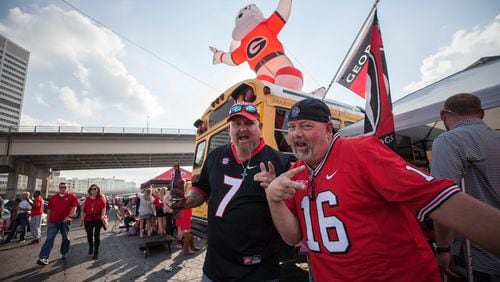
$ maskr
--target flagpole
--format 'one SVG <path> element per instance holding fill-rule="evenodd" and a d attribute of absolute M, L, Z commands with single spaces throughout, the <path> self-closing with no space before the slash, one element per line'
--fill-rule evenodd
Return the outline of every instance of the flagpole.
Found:
<path fill-rule="evenodd" d="M 371 17 L 374 11 L 377 7 L 377 5 L 380 0 L 374 0 L 373 6 L 372 7 L 369 13 L 362 26 L 351 45 L 348 52 L 344 58 L 333 78 L 327 88 L 326 91 L 323 96 L 322 101 L 326 96 L 326 95 L 337 78 L 341 70 L 344 66 L 344 64 L 347 58 L 351 55 L 351 51 L 353 47 L 358 41 L 360 35 L 365 29 L 367 23 Z"/>

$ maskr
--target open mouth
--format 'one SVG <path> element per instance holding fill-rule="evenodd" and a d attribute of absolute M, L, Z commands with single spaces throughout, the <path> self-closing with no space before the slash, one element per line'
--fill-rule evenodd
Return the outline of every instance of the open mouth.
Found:
<path fill-rule="evenodd" d="M 242 136 L 238 136 L 238 140 L 241 142 L 245 142 L 249 140 L 249 136 L 245 135 L 240 135 Z"/>
<path fill-rule="evenodd" d="M 309 145 L 305 142 L 296 142 L 294 143 L 296 148 L 299 149 L 306 149 L 308 146 Z"/>

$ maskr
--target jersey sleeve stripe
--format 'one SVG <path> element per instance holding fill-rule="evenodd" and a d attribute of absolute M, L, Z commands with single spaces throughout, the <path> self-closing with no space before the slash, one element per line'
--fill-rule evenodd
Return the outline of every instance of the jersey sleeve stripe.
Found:
<path fill-rule="evenodd" d="M 197 187 L 193 186 L 192 185 L 191 190 L 193 190 L 199 193 L 204 197 L 204 198 L 206 202 L 207 196 L 207 195 L 205 191 Z"/>
<path fill-rule="evenodd" d="M 281 19 L 283 23 L 286 23 L 286 21 L 281 15 L 279 12 L 275 11 L 274 13 Z"/>
<path fill-rule="evenodd" d="M 452 185 L 442 191 L 435 197 L 425 206 L 421 209 L 419 211 L 417 215 L 417 219 L 420 221 L 424 221 L 427 215 L 456 193 L 460 192 L 460 188 L 456 185 Z"/>

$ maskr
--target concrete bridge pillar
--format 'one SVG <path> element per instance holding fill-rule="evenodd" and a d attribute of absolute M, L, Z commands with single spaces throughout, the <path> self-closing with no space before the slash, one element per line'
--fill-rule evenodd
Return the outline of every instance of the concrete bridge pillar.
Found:
<path fill-rule="evenodd" d="M 48 197 L 48 191 L 49 183 L 49 179 L 51 179 L 51 175 L 50 175 L 46 178 L 42 179 L 41 192 L 42 197 L 45 199 L 49 198 Z"/>
<path fill-rule="evenodd" d="M 6 191 L 6 198 L 10 200 L 12 200 L 15 198 L 17 191 L 18 179 L 19 175 L 16 171 L 12 171 L 8 173 L 8 177 Z"/>
<path fill-rule="evenodd" d="M 34 192 L 36 187 L 36 177 L 31 175 L 28 175 L 27 189 L 26 190 L 31 194 L 29 195 L 33 195 Z"/>

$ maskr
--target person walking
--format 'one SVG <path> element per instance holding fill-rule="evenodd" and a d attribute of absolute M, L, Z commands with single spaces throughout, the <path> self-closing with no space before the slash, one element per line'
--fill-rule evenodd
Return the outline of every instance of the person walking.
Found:
<path fill-rule="evenodd" d="M 44 207 L 44 203 L 40 190 L 39 192 L 38 190 L 34 192 L 33 197 L 33 203 L 31 211 L 31 215 L 30 228 L 32 235 L 33 238 L 30 244 L 37 244 L 40 242 L 41 234 L 41 230 L 42 216 Z"/>
<path fill-rule="evenodd" d="M 273 223 L 264 191 L 257 182 L 253 180 L 253 176 L 259 171 L 259 163 L 273 162 L 276 174 L 284 173 L 289 167 L 290 163 L 288 157 L 266 145 L 261 137 L 262 125 L 259 112 L 256 106 L 250 103 L 241 103 L 231 106 L 228 119 L 231 143 L 219 147 L 210 152 L 204 163 L 199 179 L 192 183 L 192 188 L 185 197 L 184 208 L 194 208 L 208 200 L 208 242 L 201 281 L 277 281 L 279 277 L 279 254 L 281 246 L 281 240 Z"/>
<path fill-rule="evenodd" d="M 60 232 L 62 237 L 62 241 L 60 249 L 61 257 L 64 261 L 65 260 L 70 249 L 70 244 L 69 231 L 72 218 L 75 214 L 76 210 L 79 205 L 77 197 L 72 193 L 68 192 L 68 185 L 64 182 L 59 182 L 59 192 L 51 197 L 48 204 L 47 225 L 47 237 L 40 251 L 38 261 L 37 259 L 37 264 L 41 265 L 45 265 L 49 264 L 49 258 L 53 245 L 54 239 L 58 232 Z"/>
<path fill-rule="evenodd" d="M 138 209 L 140 222 L 139 223 L 139 230 L 140 238 L 144 238 L 144 228 L 148 236 L 152 236 L 153 226 L 153 217 L 155 214 L 155 209 L 153 201 L 154 200 L 152 194 L 152 188 L 148 188 L 144 190 L 144 194 L 136 196 L 140 200 Z"/>
<path fill-rule="evenodd" d="M 29 222 L 30 213 L 32 208 L 31 203 L 30 205 L 29 200 L 30 192 L 23 192 L 19 204 L 16 208 L 17 214 L 16 218 L 13 224 L 12 230 L 9 234 L 4 243 L 9 243 L 16 234 L 17 230 L 20 225 L 21 228 L 20 233 L 20 237 L 18 243 L 22 243 L 25 242 L 25 236 Z"/>
<path fill-rule="evenodd" d="M 450 97 L 446 100 L 440 114 L 441 118 L 448 132 L 442 133 L 433 142 L 432 149 L 431 176 L 451 179 L 460 185 L 464 192 L 478 200 L 500 210 L 500 133 L 496 132 L 487 126 L 483 120 L 484 114 L 479 97 L 467 93 L 461 93 Z M 437 257 L 439 264 L 448 275 L 448 281 L 453 281 L 459 275 L 451 269 L 453 265 L 458 265 L 465 269 L 465 243 L 465 239 L 461 236 L 456 236 L 452 230 L 436 222 L 435 227 L 436 242 L 439 247 Z M 500 281 L 500 255 L 496 255 L 475 244 L 471 245 L 472 275 L 475 281 Z"/>
<path fill-rule="evenodd" d="M 88 190 L 88 194 L 83 204 L 83 209 L 81 213 L 80 226 L 84 225 L 87 237 L 89 248 L 88 254 L 93 256 L 93 260 L 98 259 L 98 255 L 100 243 L 100 232 L 101 228 L 105 226 L 106 208 L 106 200 L 105 196 L 101 193 L 100 188 L 96 184 L 92 184 Z"/>
<path fill-rule="evenodd" d="M 304 239 L 307 243 L 309 260 L 314 281 L 441 281 L 439 270 L 433 253 L 418 224 L 428 217 L 455 230 L 500 254 L 500 220 L 500 211 L 481 203 L 461 192 L 456 184 L 448 179 L 437 179 L 420 171 L 405 161 L 374 136 L 366 136 L 351 138 L 341 137 L 333 132 L 329 108 L 319 99 L 308 98 L 293 104 L 288 117 L 288 140 L 298 160 L 291 169 L 271 181 L 265 189 L 273 220 L 283 239 L 292 246 Z"/>

